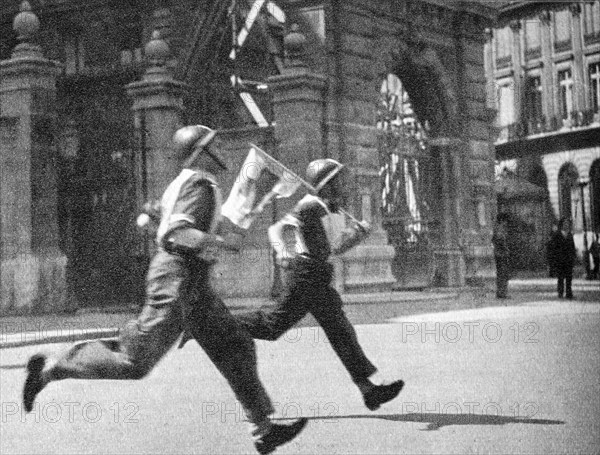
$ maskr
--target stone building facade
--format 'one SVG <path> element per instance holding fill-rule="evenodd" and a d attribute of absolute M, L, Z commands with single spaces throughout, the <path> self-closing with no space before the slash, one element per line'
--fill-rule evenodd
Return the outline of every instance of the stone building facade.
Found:
<path fill-rule="evenodd" d="M 310 160 L 327 156 L 346 163 L 351 172 L 346 184 L 352 195 L 346 208 L 354 215 L 371 221 L 376 229 L 367 242 L 336 261 L 336 285 L 342 292 L 362 292 L 415 282 L 408 261 L 424 264 L 418 286 L 460 286 L 492 271 L 491 230 L 495 214 L 492 110 L 487 107 L 483 48 L 494 11 L 476 2 L 408 1 L 282 1 L 190 2 L 183 0 L 142 2 L 58 1 L 4 3 L 0 13 L 3 40 L 0 92 L 2 136 L 1 241 L 2 312 L 56 310 L 72 306 L 123 304 L 142 298 L 144 270 L 154 245 L 135 231 L 134 221 L 143 202 L 157 198 L 178 169 L 168 141 L 178 126 L 199 122 L 219 129 L 227 140 L 226 158 L 233 172 L 225 179 L 224 190 L 228 191 L 252 141 L 259 144 L 301 176 Z M 226 297 L 269 296 L 278 280 L 265 234 L 266 227 L 295 201 L 279 200 L 250 230 L 243 253 L 225 256 L 215 270 L 217 288 Z M 19 270 L 37 270 L 32 287 Z M 17 242 L 17 232 L 34 236 L 39 242 Z M 389 211 L 382 210 L 382 199 L 390 195 Z M 45 285 L 58 289 L 50 300 Z"/>
<path fill-rule="evenodd" d="M 496 154 L 500 163 L 499 170 L 506 169 L 518 176 L 546 190 L 550 217 L 548 221 L 530 221 L 547 226 L 537 237 L 547 239 L 552 221 L 564 217 L 573 219 L 577 247 L 585 265 L 587 245 L 591 243 L 593 233 L 600 230 L 600 1 L 585 2 L 512 2 L 499 10 L 498 21 L 486 46 L 486 65 L 491 99 L 498 111 L 499 135 L 496 142 Z"/>

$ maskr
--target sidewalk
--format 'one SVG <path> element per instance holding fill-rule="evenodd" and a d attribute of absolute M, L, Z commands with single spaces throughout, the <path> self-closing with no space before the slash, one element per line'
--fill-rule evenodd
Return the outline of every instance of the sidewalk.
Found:
<path fill-rule="evenodd" d="M 73 314 L 52 314 L 17 316 L 11 316 L 0 318 L 0 349 L 48 343 L 71 342 L 102 338 L 110 338 L 118 336 L 120 327 L 137 315 L 137 308 L 98 309 L 83 309 Z M 347 305 L 430 301 L 434 302 L 455 299 L 459 296 L 457 290 L 446 290 L 434 292 L 425 291 L 421 292 L 404 292 L 349 294 L 341 296 Z M 224 300 L 233 313 L 241 311 L 271 305 L 274 302 L 266 298 L 238 298 Z"/>
<path fill-rule="evenodd" d="M 120 327 L 137 315 L 137 308 L 132 306 L 128 308 L 100 309 L 83 309 L 73 314 L 52 314 L 4 317 L 0 319 L 0 349 L 48 343 L 71 342 L 102 338 L 110 338 L 118 336 Z M 427 312 L 439 312 L 485 306 L 506 305 L 517 305 L 524 300 L 531 299 L 531 293 L 542 293 L 546 297 L 555 295 L 555 280 L 542 278 L 511 279 L 509 291 L 525 294 L 509 301 L 498 301 L 494 299 L 493 283 L 483 287 L 447 288 L 430 289 L 422 291 L 401 291 L 342 295 L 350 317 L 355 312 L 354 305 L 367 305 L 391 307 L 403 314 L 417 314 Z M 600 301 L 600 281 L 573 280 L 573 289 L 575 293 L 585 297 L 586 301 Z M 273 304 L 271 300 L 265 298 L 225 299 L 226 303 L 233 313 L 241 311 Z"/>

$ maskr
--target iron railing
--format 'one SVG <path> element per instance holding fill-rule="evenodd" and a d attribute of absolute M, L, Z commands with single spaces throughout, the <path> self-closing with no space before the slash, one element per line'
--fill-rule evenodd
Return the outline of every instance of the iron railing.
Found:
<path fill-rule="evenodd" d="M 549 117 L 543 116 L 535 118 L 528 118 L 516 123 L 513 123 L 500 128 L 499 135 L 496 142 L 509 142 L 525 138 L 530 136 L 558 131 L 560 130 L 586 127 L 596 123 L 600 123 L 600 114 L 598 108 L 572 112 L 568 118 L 562 118 L 562 116 L 553 116 Z"/>

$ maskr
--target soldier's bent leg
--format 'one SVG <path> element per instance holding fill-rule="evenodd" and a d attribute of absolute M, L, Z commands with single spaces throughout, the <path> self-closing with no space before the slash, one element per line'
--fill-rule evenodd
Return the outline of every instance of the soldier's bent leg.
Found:
<path fill-rule="evenodd" d="M 267 422 L 270 416 L 274 411 L 272 404 L 259 378 L 254 341 L 217 296 L 209 292 L 199 300 L 189 314 L 186 328 L 194 337 L 220 372 L 228 382 L 236 397 L 242 405 L 250 422 L 260 424 Z"/>
<path fill-rule="evenodd" d="M 283 335 L 306 315 L 308 310 L 303 300 L 297 292 L 288 290 L 284 292 L 273 307 L 244 313 L 234 316 L 250 334 L 253 338 L 274 341 Z"/>
<path fill-rule="evenodd" d="M 47 380 L 57 380 L 69 378 L 92 379 L 139 379 L 145 376 L 167 352 L 177 339 L 181 332 L 181 322 L 179 309 L 167 305 L 158 307 L 145 305 L 137 320 L 129 321 L 123 329 L 122 327 L 118 340 L 101 340 L 76 344 L 64 355 L 51 365 L 45 373 Z"/>
<path fill-rule="evenodd" d="M 320 294 L 319 298 L 314 300 L 311 310 L 311 312 L 324 331 L 335 352 L 342 362 L 355 383 L 359 383 L 365 380 L 377 371 L 376 367 L 370 362 L 359 343 L 355 330 L 342 309 L 343 303 L 337 291 L 331 287 L 325 287 Z"/>

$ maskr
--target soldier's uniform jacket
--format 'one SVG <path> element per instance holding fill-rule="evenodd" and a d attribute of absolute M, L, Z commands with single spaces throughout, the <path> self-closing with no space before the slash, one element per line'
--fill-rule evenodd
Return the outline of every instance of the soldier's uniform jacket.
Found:
<path fill-rule="evenodd" d="M 279 246 L 277 238 L 271 230 L 269 232 L 271 243 L 276 252 L 281 265 L 292 274 L 297 281 L 308 281 L 317 284 L 328 284 L 333 277 L 333 266 L 327 261 L 334 250 L 340 246 L 343 239 L 345 226 L 343 215 L 332 212 L 321 198 L 311 195 L 307 195 L 297 203 L 293 210 L 278 223 L 294 227 L 294 239 L 284 238 L 285 244 Z"/>
<path fill-rule="evenodd" d="M 321 198 L 311 195 L 307 195 L 298 202 L 293 211 L 282 219 L 280 223 L 296 227 L 293 250 L 287 244 L 287 251 L 280 256 L 290 259 L 299 256 L 322 263 L 327 262 L 333 250 L 340 246 L 344 235 L 345 224 L 343 215 L 331 211 Z M 279 245 L 273 245 L 277 249 Z"/>
<path fill-rule="evenodd" d="M 168 186 L 161 199 L 161 220 L 158 228 L 156 240 L 159 246 L 165 248 L 165 239 L 178 229 L 191 227 L 206 233 L 215 233 L 221 218 L 221 193 L 215 178 L 211 174 L 198 170 L 184 169 Z M 215 251 L 207 251 L 205 259 L 214 260 Z"/>

